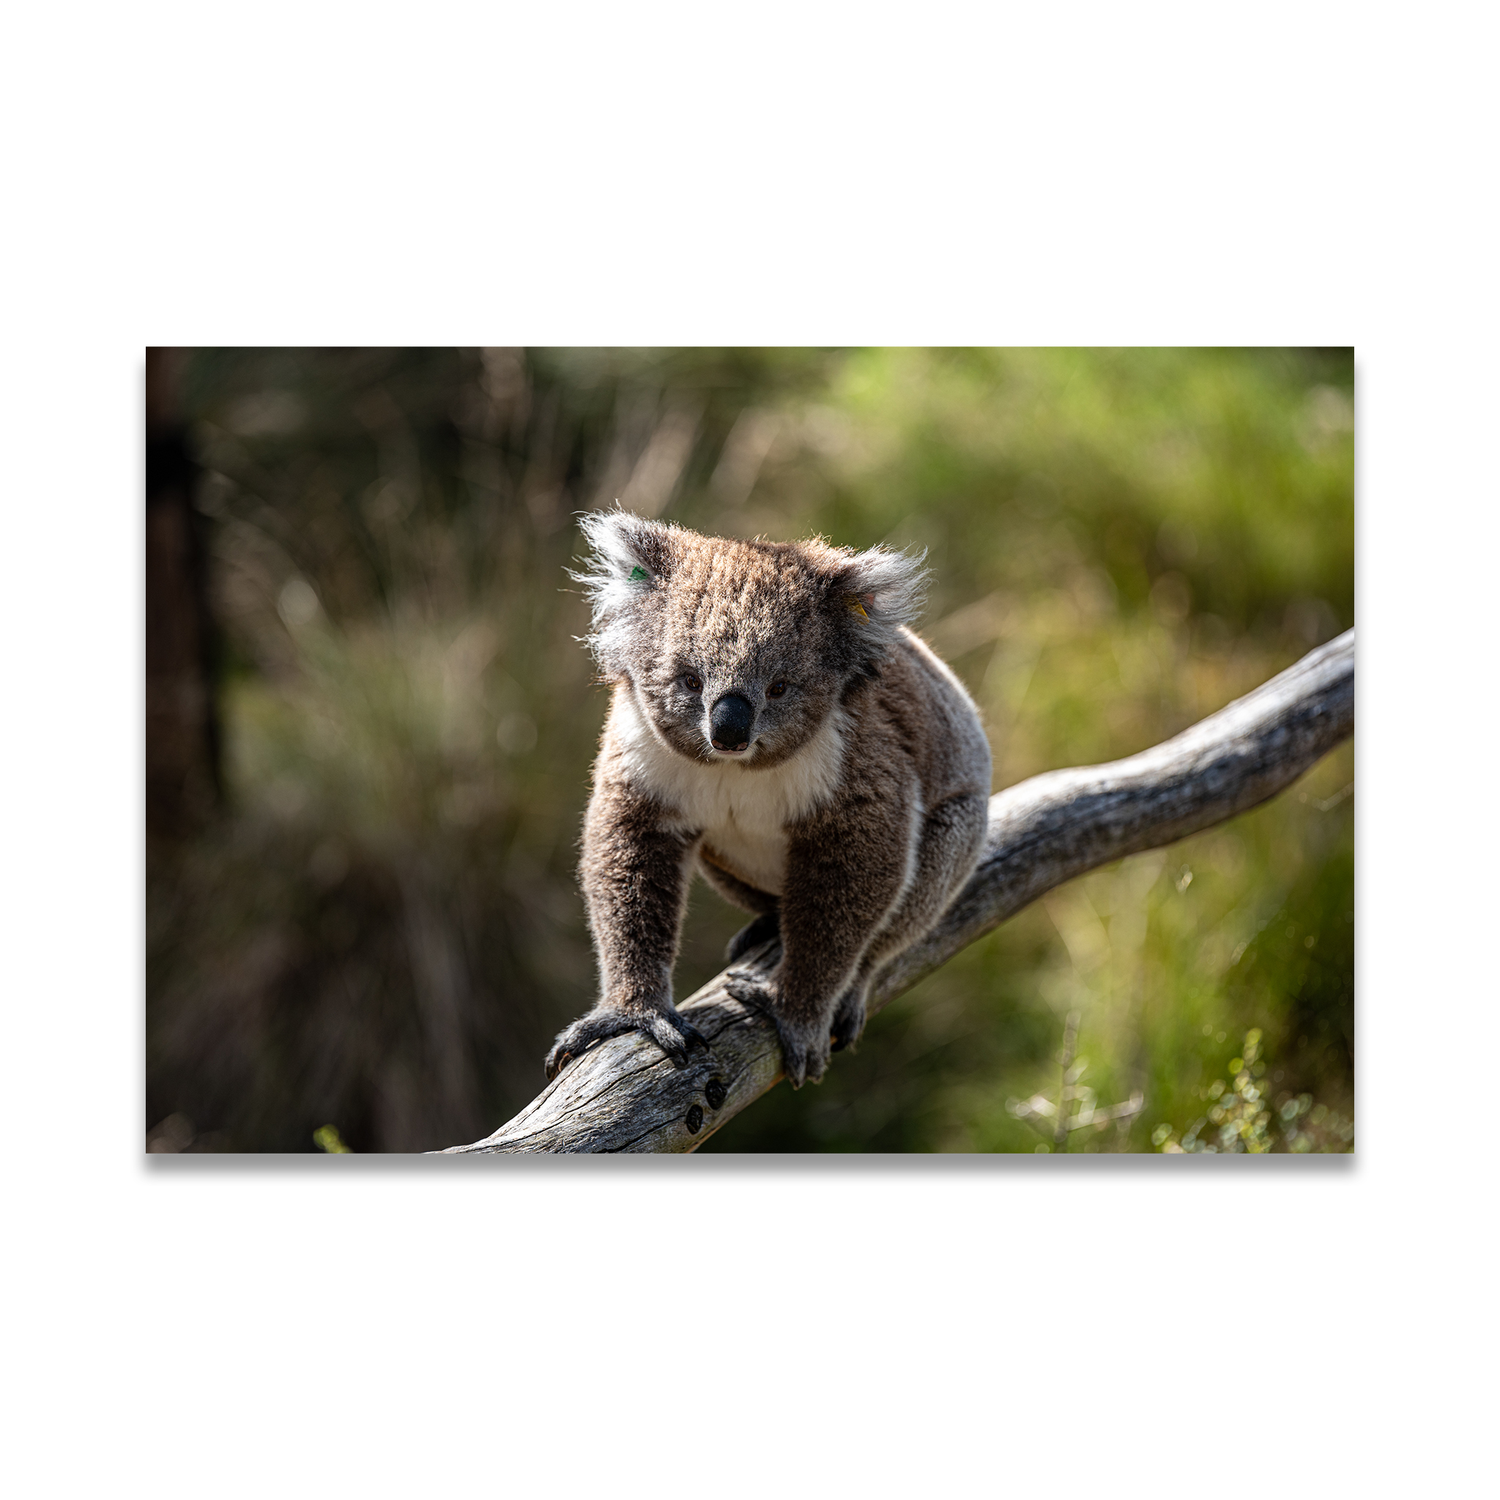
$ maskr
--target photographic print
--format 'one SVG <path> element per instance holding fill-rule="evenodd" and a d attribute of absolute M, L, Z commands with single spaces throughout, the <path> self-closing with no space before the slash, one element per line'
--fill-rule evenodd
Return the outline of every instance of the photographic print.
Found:
<path fill-rule="evenodd" d="M 1354 357 L 1351 349 L 195 349 L 147 351 L 147 1152 L 1322 1154 L 1354 1150 Z"/>

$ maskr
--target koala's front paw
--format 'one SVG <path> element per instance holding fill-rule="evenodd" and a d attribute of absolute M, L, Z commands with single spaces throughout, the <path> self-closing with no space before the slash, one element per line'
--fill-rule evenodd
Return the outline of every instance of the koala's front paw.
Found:
<path fill-rule="evenodd" d="M 820 1082 L 829 1062 L 831 1047 L 830 1031 L 827 1021 L 793 1022 L 776 1016 L 777 1029 L 782 1051 L 785 1071 L 794 1088 L 800 1088 L 805 1081 Z"/>
<path fill-rule="evenodd" d="M 744 1004 L 769 1016 L 775 1024 L 783 1056 L 784 1072 L 794 1088 L 800 1088 L 805 1081 L 819 1082 L 828 1064 L 831 1045 L 829 1028 L 826 1022 L 816 1021 L 809 1023 L 790 1021 L 779 1012 L 777 994 L 764 982 L 732 974 L 724 985 L 727 993 Z"/>
<path fill-rule="evenodd" d="M 544 1063 L 546 1077 L 550 1082 L 565 1065 L 599 1042 L 635 1030 L 649 1037 L 680 1067 L 687 1066 L 689 1046 L 697 1045 L 711 1052 L 707 1039 L 671 1006 L 647 1011 L 597 1007 L 559 1033 Z"/>

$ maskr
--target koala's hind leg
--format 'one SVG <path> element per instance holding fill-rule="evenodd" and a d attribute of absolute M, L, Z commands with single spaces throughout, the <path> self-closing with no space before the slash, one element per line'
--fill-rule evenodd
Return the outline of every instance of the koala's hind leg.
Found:
<path fill-rule="evenodd" d="M 853 984 L 841 996 L 832 1021 L 832 1051 L 842 1050 L 856 1043 L 864 1027 L 871 984 L 881 966 L 924 936 L 936 923 L 975 868 L 984 843 L 988 821 L 988 798 L 976 794 L 951 798 L 927 814 L 919 842 L 916 873 L 905 897 L 874 939 L 862 959 Z"/>
<path fill-rule="evenodd" d="M 748 952 L 768 942 L 780 940 L 780 914 L 778 909 L 774 908 L 758 916 L 734 935 L 725 948 L 725 964 L 735 964 Z"/>
<path fill-rule="evenodd" d="M 734 964 L 747 952 L 769 941 L 780 939 L 780 922 L 779 901 L 776 896 L 746 883 L 719 865 L 711 855 L 700 848 L 698 858 L 699 873 L 731 904 L 757 914 L 756 918 L 732 937 L 725 951 L 725 963 Z"/>

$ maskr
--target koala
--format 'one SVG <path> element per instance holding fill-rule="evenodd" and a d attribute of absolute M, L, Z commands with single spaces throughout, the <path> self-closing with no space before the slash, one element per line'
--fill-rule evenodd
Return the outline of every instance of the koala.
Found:
<path fill-rule="evenodd" d="M 694 872 L 754 918 L 729 945 L 729 962 L 778 937 L 782 956 L 768 979 L 731 969 L 729 993 L 773 1019 L 791 1084 L 822 1078 L 831 1052 L 854 1044 L 864 1027 L 871 984 L 880 967 L 931 929 L 972 872 L 985 839 L 992 756 L 975 705 L 953 672 L 908 627 L 921 605 L 922 559 L 879 547 L 859 553 L 818 539 L 792 543 L 719 539 L 618 511 L 589 514 L 582 523 L 592 554 L 580 573 L 594 609 L 590 645 L 613 696 L 595 768 L 582 839 L 581 882 L 600 973 L 601 996 L 595 1008 L 560 1033 L 545 1063 L 548 1078 L 599 1040 L 635 1029 L 646 1034 L 681 1067 L 704 1038 L 673 1006 L 672 977 L 689 883 Z"/>

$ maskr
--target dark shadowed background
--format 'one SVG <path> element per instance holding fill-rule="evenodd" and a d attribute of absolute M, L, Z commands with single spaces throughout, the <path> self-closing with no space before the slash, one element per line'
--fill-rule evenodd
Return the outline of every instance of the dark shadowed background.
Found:
<path fill-rule="evenodd" d="M 576 512 L 614 503 L 710 532 L 927 547 L 934 578 L 923 631 L 971 687 L 992 734 L 997 788 L 1048 768 L 1122 757 L 1179 731 L 1353 623 L 1353 361 L 1349 350 L 199 350 L 152 350 L 147 367 L 147 1143 L 155 1151 L 423 1151 L 483 1136 L 537 1093 L 550 1036 L 593 1002 L 593 969 L 573 867 L 590 763 L 607 701 L 581 644 L 588 612 L 564 570 L 580 547 Z M 1118 863 L 1052 893 L 885 1009 L 820 1087 L 775 1090 L 705 1144 L 705 1151 L 1056 1150 L 1050 1107 L 1070 1089 L 1070 1150 L 1349 1150 L 1353 1140 L 1353 748 L 1346 745 L 1271 804 L 1180 844 Z M 676 977 L 681 999 L 720 968 L 723 944 L 744 918 L 697 885 Z M 1060 1054 L 1071 1016 L 1077 1037 L 1065 1085 Z M 1107 1108 L 1138 1097 L 1138 1110 L 1106 1122 Z"/>

